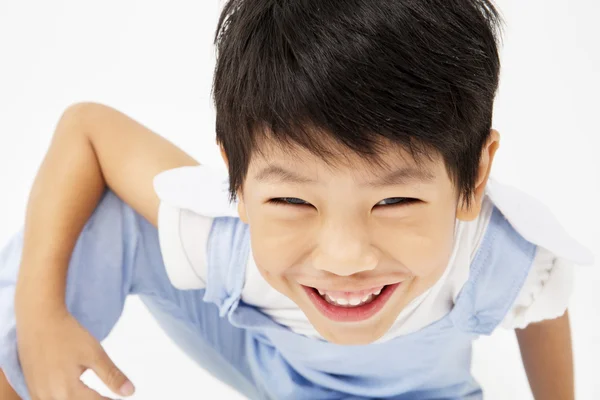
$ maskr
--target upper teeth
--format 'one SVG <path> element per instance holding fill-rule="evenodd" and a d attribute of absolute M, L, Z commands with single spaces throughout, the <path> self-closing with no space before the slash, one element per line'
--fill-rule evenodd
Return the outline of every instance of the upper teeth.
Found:
<path fill-rule="evenodd" d="M 335 305 L 347 307 L 354 307 L 365 304 L 370 302 L 379 295 L 385 286 L 380 286 L 368 290 L 348 291 L 331 291 L 320 289 L 316 289 L 321 296 L 329 303 Z"/>
<path fill-rule="evenodd" d="M 322 289 L 317 289 L 320 295 L 324 295 L 326 294 L 325 291 L 321 290 Z M 377 295 L 379 295 L 380 294 L 382 289 L 379 289 L 372 294 Z M 369 295 L 365 296 L 365 298 L 369 297 L 367 296 Z"/>
<path fill-rule="evenodd" d="M 381 293 L 381 289 L 378 290 L 372 293 L 367 294 L 362 297 L 350 296 L 337 298 L 326 292 L 322 290 L 318 289 L 318 291 L 326 301 L 332 304 L 342 306 L 349 306 L 351 307 L 360 305 L 365 304 L 371 301 Z"/>
<path fill-rule="evenodd" d="M 359 298 L 351 297 L 350 299 L 342 298 L 333 298 L 328 293 L 324 295 L 325 300 L 332 304 L 336 305 L 345 306 L 356 306 L 364 304 L 368 302 L 377 296 L 373 294 L 366 295 L 363 299 Z"/>

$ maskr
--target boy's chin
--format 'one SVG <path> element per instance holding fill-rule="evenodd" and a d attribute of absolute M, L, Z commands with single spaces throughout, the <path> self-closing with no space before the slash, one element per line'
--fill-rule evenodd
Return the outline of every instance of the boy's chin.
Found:
<path fill-rule="evenodd" d="M 391 328 L 394 318 L 387 318 L 389 322 L 382 319 L 375 321 L 352 323 L 338 323 L 330 321 L 319 315 L 318 321 L 310 320 L 314 327 L 323 338 L 329 342 L 340 345 L 365 345 L 373 343 L 379 339 Z"/>

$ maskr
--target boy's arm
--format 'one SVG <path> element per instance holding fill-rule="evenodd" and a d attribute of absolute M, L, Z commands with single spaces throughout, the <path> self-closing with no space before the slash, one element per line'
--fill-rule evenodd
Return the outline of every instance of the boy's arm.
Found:
<path fill-rule="evenodd" d="M 519 345 L 521 354 L 531 389 L 535 399 L 552 400 L 565 400 L 574 399 L 574 380 L 571 336 L 568 311 L 565 311 L 564 315 L 555 319 L 545 320 L 537 323 L 529 324 L 526 328 L 515 330 Z"/>
<path fill-rule="evenodd" d="M 117 393 L 126 379 L 90 335 L 77 324 L 68 313 L 65 301 L 67 272 L 69 263 L 79 235 L 98 204 L 107 185 L 123 200 L 153 224 L 157 224 L 159 200 L 153 189 L 153 177 L 161 171 L 177 167 L 198 164 L 194 159 L 161 137 L 115 109 L 97 103 L 79 103 L 68 108 L 61 116 L 48 151 L 39 169 L 30 193 L 23 236 L 23 245 L 15 296 L 15 311 L 19 356 L 26 383 L 33 397 L 82 398 L 91 395 L 79 380 L 81 366 L 92 368 L 106 385 Z"/>
<path fill-rule="evenodd" d="M 176 167 L 198 164 L 194 159 L 166 140 L 117 110 L 99 103 L 78 103 L 68 108 L 63 114 L 57 126 L 49 149 L 36 176 L 28 202 L 24 234 L 23 255 L 17 290 L 16 306 L 38 298 L 60 307 L 64 306 L 67 266 L 78 236 L 97 205 L 107 185 L 123 200 L 156 227 L 159 202 L 153 188 L 153 179 L 159 172 Z M 26 292 L 43 293 L 44 296 L 27 297 Z"/>

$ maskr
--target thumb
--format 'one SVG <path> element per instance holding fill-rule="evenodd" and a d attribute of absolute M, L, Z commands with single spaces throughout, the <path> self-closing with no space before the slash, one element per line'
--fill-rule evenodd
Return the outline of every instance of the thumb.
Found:
<path fill-rule="evenodd" d="M 119 370 L 106 353 L 103 348 L 99 345 L 95 355 L 93 363 L 89 366 L 109 389 L 115 393 L 124 396 L 130 396 L 134 393 L 135 389 L 132 383 L 128 379 L 123 372 Z"/>

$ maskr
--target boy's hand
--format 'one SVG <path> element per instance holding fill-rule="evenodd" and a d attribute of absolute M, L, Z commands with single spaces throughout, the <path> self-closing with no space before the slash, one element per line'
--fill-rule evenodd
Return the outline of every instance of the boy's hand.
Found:
<path fill-rule="evenodd" d="M 33 400 L 90 400 L 107 399 L 85 385 L 79 378 L 86 369 L 92 369 L 110 390 L 122 396 L 128 396 L 134 393 L 134 388 L 127 378 L 112 362 L 100 344 L 66 309 L 50 312 L 42 311 L 21 313 L 17 326 L 17 335 L 19 356 L 30 395 Z"/>

